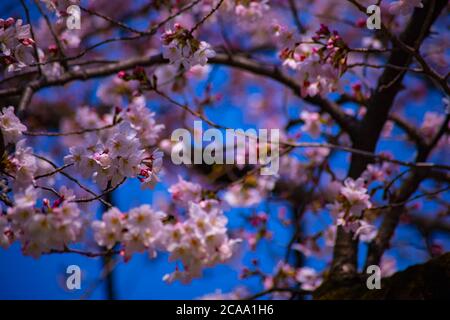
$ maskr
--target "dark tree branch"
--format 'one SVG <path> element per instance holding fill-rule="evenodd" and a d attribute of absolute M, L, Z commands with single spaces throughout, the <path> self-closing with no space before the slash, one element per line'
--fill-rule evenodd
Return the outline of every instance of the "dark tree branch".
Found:
<path fill-rule="evenodd" d="M 401 300 L 448 299 L 450 296 L 450 253 L 446 253 L 423 264 L 415 265 L 397 273 L 388 278 L 381 279 L 381 290 L 369 290 L 366 285 L 366 275 L 344 282 L 328 281 L 315 291 L 313 295 L 314 299 L 327 300 L 342 300 L 346 299 L 359 300 Z"/>
<path fill-rule="evenodd" d="M 402 86 L 402 82 L 406 71 L 395 68 L 387 67 L 379 79 L 377 87 L 368 102 L 368 109 L 358 128 L 358 133 L 352 141 L 355 148 L 374 152 L 381 133 L 395 99 Z M 397 41 L 395 37 L 390 38 L 393 42 L 393 49 L 388 61 L 388 65 L 407 68 L 415 55 L 404 48 L 408 47 L 419 48 L 432 25 L 448 2 L 443 0 L 434 5 L 434 0 L 424 2 L 424 7 L 415 10 L 407 26 Z M 351 233 L 346 233 L 342 228 L 338 228 L 336 243 L 334 249 L 332 266 L 330 273 L 330 278 L 351 277 L 356 276 L 357 256 L 357 242 Z M 348 176 L 357 179 L 372 160 L 353 153 Z M 400 193 L 396 202 L 404 201 L 414 192 L 423 177 L 423 169 L 419 177 L 414 175 L 410 178 L 411 185 L 405 187 Z M 397 225 L 396 221 L 386 221 L 389 225 L 389 229 Z M 357 2 L 348 0 L 361 9 Z M 383 245 L 389 236 L 383 236 Z M 394 209 L 398 215 L 401 208 Z"/>
<path fill-rule="evenodd" d="M 378 264 L 385 250 L 389 247 L 389 243 L 399 222 L 401 214 L 404 212 L 404 205 L 389 207 L 386 213 L 384 219 L 376 237 L 369 246 L 368 257 L 367 255 L 366 265 Z M 407 201 L 412 196 L 419 186 L 422 181 L 428 176 L 430 170 L 425 168 L 421 169 L 415 168 L 399 189 L 390 200 L 391 203 L 402 203 Z M 435 137 L 426 147 L 420 148 L 416 160 L 417 162 L 426 161 L 426 160 L 440 139 L 444 134 L 448 125 L 450 118 L 449 114 Z"/>
<path fill-rule="evenodd" d="M 71 70 L 58 77 L 48 78 L 33 80 L 24 87 L 10 88 L 0 90 L 0 97 L 19 95 L 28 87 L 35 92 L 41 89 L 51 87 L 62 86 L 68 83 L 78 80 L 84 80 L 107 76 L 114 74 L 122 70 L 127 70 L 132 69 L 137 66 L 152 66 L 169 62 L 160 55 L 147 57 L 135 57 L 121 62 L 113 63 L 95 67 L 85 68 L 81 68 L 78 70 Z M 262 76 L 270 78 L 292 89 L 295 95 L 300 96 L 300 86 L 295 80 L 285 75 L 274 66 L 267 66 L 248 58 L 240 57 L 231 57 L 225 54 L 218 53 L 214 58 L 209 59 L 210 63 L 230 66 Z M 332 117 L 340 127 L 352 136 L 356 135 L 356 120 L 352 117 L 346 114 L 342 110 L 336 103 L 317 96 L 313 97 L 306 97 L 303 101 L 317 106 Z"/>

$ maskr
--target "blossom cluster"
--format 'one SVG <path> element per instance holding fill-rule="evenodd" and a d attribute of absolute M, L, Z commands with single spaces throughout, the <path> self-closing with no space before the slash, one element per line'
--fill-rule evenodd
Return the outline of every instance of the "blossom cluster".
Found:
<path fill-rule="evenodd" d="M 6 145 L 15 143 L 19 141 L 22 136 L 23 132 L 27 130 L 26 126 L 22 124 L 15 114 L 14 111 L 14 107 L 10 106 L 1 110 L 0 117 L 0 128 L 2 132 L 4 144 Z"/>
<path fill-rule="evenodd" d="M 281 289 L 285 288 L 288 289 L 299 284 L 301 289 L 307 291 L 314 291 L 318 287 L 319 287 L 323 280 L 322 276 L 314 269 L 306 266 L 300 268 L 296 268 L 287 263 L 279 262 L 276 266 L 273 275 L 265 275 L 263 284 L 265 289 L 268 290 L 275 288 Z M 276 293 L 275 297 L 280 298 L 288 299 L 291 295 L 290 291 Z"/>
<path fill-rule="evenodd" d="M 427 140 L 432 140 L 437 133 L 443 122 L 444 122 L 445 116 L 441 114 L 434 112 L 426 112 L 424 118 L 423 122 L 420 128 L 420 132 L 424 135 Z"/>
<path fill-rule="evenodd" d="M 239 184 L 234 184 L 228 187 L 223 197 L 228 204 L 233 207 L 251 207 L 260 203 L 269 193 L 275 186 L 277 180 L 277 176 L 263 176 L 257 177 L 253 175 L 249 175 L 245 177 L 243 182 Z"/>
<path fill-rule="evenodd" d="M 70 244 L 79 241 L 83 234 L 85 227 L 85 221 L 77 204 L 73 202 L 75 198 L 72 190 L 62 187 L 59 192 L 59 198 L 52 202 L 44 198 L 42 201 L 42 206 L 37 206 L 38 196 L 38 191 L 32 185 L 22 192 L 15 193 L 14 200 L 14 206 L 8 208 L 6 216 L 0 217 L 0 228 L 3 230 L 0 242 L 3 247 L 7 247 L 14 241 L 21 241 L 23 253 L 37 258 L 44 253 L 48 253 L 53 250 L 63 250 Z"/>
<path fill-rule="evenodd" d="M 194 278 L 200 277 L 204 268 L 213 266 L 217 264 L 225 262 L 231 258 L 241 240 L 239 239 L 230 239 L 228 235 L 226 226 L 228 221 L 219 205 L 218 201 L 214 200 L 205 200 L 198 203 L 190 202 L 186 220 L 167 225 L 165 243 L 166 249 L 170 254 L 169 261 L 180 261 L 182 265 L 182 269 L 177 267 L 173 273 L 165 275 L 164 280 L 170 282 L 179 280 L 183 283 L 188 283 Z"/>
<path fill-rule="evenodd" d="M 179 24 L 175 24 L 174 30 L 167 30 L 161 37 L 163 44 L 163 54 L 164 58 L 169 59 L 171 64 L 172 64 L 178 68 L 183 65 L 184 70 L 189 71 L 194 66 L 199 65 L 203 66 L 207 64 L 208 58 L 215 57 L 215 52 L 207 42 L 198 40 L 193 37 L 189 30 L 186 29 Z"/>
<path fill-rule="evenodd" d="M 362 174 L 361 177 L 365 180 L 368 185 L 375 181 L 382 182 L 387 182 L 388 178 L 395 172 L 397 171 L 397 166 L 393 164 L 388 162 L 384 162 L 383 164 L 369 164 L 366 169 Z"/>
<path fill-rule="evenodd" d="M 11 17 L 5 20 L 0 18 L 0 62 L 6 66 L 8 72 L 18 71 L 31 64 L 35 61 L 34 53 L 33 51 L 34 41 L 31 36 L 30 25 L 23 25 L 23 21 L 20 19 L 16 20 Z"/>
<path fill-rule="evenodd" d="M 92 222 L 92 227 L 94 231 L 94 236 L 96 241 L 100 246 L 104 246 L 108 249 L 112 249 L 116 243 L 123 243 L 123 248 L 122 253 L 126 260 L 130 259 L 133 253 L 147 251 L 151 257 L 156 257 L 156 250 L 162 249 L 163 227 L 163 220 L 166 215 L 159 211 L 155 211 L 150 205 L 140 205 L 142 206 L 131 209 L 128 214 L 124 214 L 116 208 L 111 208 L 102 215 L 102 220 Z"/>
<path fill-rule="evenodd" d="M 270 8 L 269 3 L 268 5 L 269 0 L 260 0 L 256 1 L 254 0 L 250 1 L 244 0 L 236 0 L 235 12 L 236 16 L 237 16 L 247 22 L 254 22 L 264 17 L 264 15 Z"/>
<path fill-rule="evenodd" d="M 92 177 L 104 190 L 109 185 L 113 187 L 119 184 L 126 178 L 138 178 L 142 183 L 142 188 L 152 188 L 159 180 L 158 176 L 162 167 L 162 152 L 155 150 L 150 153 L 149 148 L 155 144 L 159 134 L 165 126 L 155 123 L 154 114 L 147 109 L 144 100 L 138 98 L 128 105 L 126 109 L 118 111 L 116 115 L 109 116 L 115 123 L 113 127 L 103 130 L 100 135 L 95 132 L 86 134 L 81 144 L 70 148 L 70 154 L 64 158 L 66 164 L 73 164 L 76 170 L 85 178 Z M 85 129 L 94 128 L 103 122 L 97 121 L 98 115 L 90 110 L 85 108 L 79 111 L 83 115 L 77 114 L 78 125 Z"/>
<path fill-rule="evenodd" d="M 364 211 L 372 207 L 370 196 L 366 187 L 366 183 L 362 177 L 356 180 L 347 177 L 340 189 L 336 199 L 333 204 L 327 205 L 331 213 L 336 220 L 336 224 L 343 227 L 345 231 L 350 232 L 350 231 L 355 232 L 355 236 L 359 236 L 362 241 L 370 241 L 376 236 L 376 228 L 365 220 L 364 219 Z"/>
<path fill-rule="evenodd" d="M 300 115 L 300 119 L 304 122 L 304 124 L 301 128 L 301 130 L 307 132 L 311 137 L 315 138 L 319 137 L 322 131 L 322 120 L 320 114 L 316 112 L 311 112 L 304 110 L 306 111 L 302 111 Z"/>
<path fill-rule="evenodd" d="M 296 71 L 301 78 L 301 93 L 303 97 L 309 96 L 324 95 L 339 89 L 338 82 L 339 78 L 345 71 L 346 67 L 348 50 L 347 46 L 337 31 L 331 32 L 328 27 L 322 24 L 321 27 L 314 36 L 307 38 L 303 41 L 296 43 L 292 47 L 292 41 L 288 41 L 284 40 L 288 46 L 281 51 L 280 56 L 284 65 Z M 273 29 L 274 33 L 280 37 L 285 35 L 284 39 L 292 39 L 289 32 L 279 25 L 275 24 Z"/>
<path fill-rule="evenodd" d="M 126 260 L 130 259 L 133 253 L 147 251 L 151 257 L 155 257 L 158 251 L 169 252 L 169 261 L 180 261 L 182 268 L 177 267 L 173 273 L 164 276 L 164 280 L 170 282 L 177 280 L 187 284 L 194 278 L 200 277 L 203 269 L 224 262 L 230 258 L 235 251 L 236 247 L 240 240 L 228 238 L 226 226 L 227 220 L 219 206 L 218 202 L 214 200 L 208 200 L 196 203 L 190 201 L 186 220 L 172 223 L 166 221 L 167 215 L 160 211 L 155 211 L 150 205 L 144 205 L 132 209 L 126 214 L 122 213 L 116 208 L 112 208 L 103 214 L 102 220 L 93 222 L 92 227 L 94 231 L 94 236 L 98 244 L 110 249 L 119 244 L 123 245 L 121 252 Z"/>
<path fill-rule="evenodd" d="M 18 191 L 26 189 L 29 186 L 34 184 L 34 178 L 38 171 L 38 162 L 33 154 L 33 148 L 26 146 L 26 141 L 23 139 L 17 143 L 15 149 L 14 153 L 9 155 L 4 164 L 5 171 L 13 178 L 12 183 L 14 191 Z"/>
<path fill-rule="evenodd" d="M 230 258 L 235 251 L 240 239 L 230 239 L 227 234 L 227 219 L 224 214 L 219 202 L 213 199 L 203 200 L 204 196 L 207 192 L 198 184 L 187 181 L 179 176 L 179 181 L 168 189 L 173 199 L 177 204 L 187 209 L 187 219 L 182 222 L 178 222 L 167 226 L 166 248 L 171 254 L 169 259 L 172 261 L 181 260 L 183 266 L 183 270 L 177 269 L 176 271 L 165 276 L 165 280 L 171 282 L 178 279 L 185 284 L 195 277 L 199 277 L 204 266 L 212 266 L 216 264 L 224 262 Z"/>
<path fill-rule="evenodd" d="M 322 278 L 316 270 L 312 268 L 308 267 L 303 267 L 296 271 L 296 279 L 300 284 L 301 282 L 301 289 L 309 291 L 312 291 L 319 287 L 323 280 Z"/>
<path fill-rule="evenodd" d="M 178 204 L 182 206 L 186 206 L 190 202 L 197 203 L 201 201 L 202 197 L 202 192 L 203 192 L 202 188 L 199 184 L 190 182 L 185 180 L 180 176 L 177 178 L 179 179 L 178 183 L 172 185 L 168 190 L 171 194 L 173 201 Z"/>
<path fill-rule="evenodd" d="M 162 131 L 166 127 L 162 124 L 156 123 L 155 117 L 155 113 L 150 111 L 146 106 L 145 99 L 142 95 L 133 99 L 126 109 L 125 108 L 121 114 L 122 118 L 130 123 L 132 128 L 135 130 L 140 141 L 142 146 L 147 147 L 155 145 Z"/>
<path fill-rule="evenodd" d="M 15 144 L 14 151 L 3 158 L 1 164 L 4 171 L 7 175 L 12 187 L 15 192 L 23 191 L 31 185 L 34 185 L 36 175 L 41 175 L 50 172 L 52 169 L 50 165 L 46 162 L 36 158 L 33 154 L 33 149 L 26 145 L 26 139 L 23 139 L 23 134 L 28 128 L 23 124 L 21 122 L 14 113 L 14 107 L 11 106 L 3 109 L 0 115 L 0 128 L 3 138 L 3 142 L 6 146 L 11 144 Z M 51 178 L 46 180 L 51 184 Z"/>

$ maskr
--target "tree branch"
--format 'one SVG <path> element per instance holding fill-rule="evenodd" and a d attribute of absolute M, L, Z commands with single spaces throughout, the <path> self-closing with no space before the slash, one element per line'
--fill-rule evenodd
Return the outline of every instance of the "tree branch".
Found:
<path fill-rule="evenodd" d="M 374 152 L 381 133 L 395 99 L 402 86 L 402 82 L 406 71 L 391 67 L 387 67 L 379 79 L 377 87 L 369 100 L 367 112 L 358 128 L 358 134 L 354 135 L 353 148 Z M 447 1 L 439 1 L 438 5 L 432 6 L 433 0 L 425 2 L 424 8 L 415 10 L 407 26 L 400 36 L 400 41 L 386 29 L 393 43 L 393 50 L 386 64 L 404 68 L 409 66 L 415 54 L 405 49 L 405 47 L 419 47 L 432 25 L 446 5 Z M 356 273 L 357 251 L 357 240 L 353 240 L 353 234 L 345 232 L 342 228 L 338 228 L 336 243 L 334 249 L 332 266 L 330 273 L 330 278 L 347 277 L 354 277 Z M 372 160 L 353 153 L 348 176 L 357 179 Z M 423 180 L 411 177 L 411 185 L 407 186 L 396 202 L 405 201 L 414 191 L 411 187 L 416 186 L 417 182 Z M 348 0 L 364 12 L 365 8 L 356 1 Z M 398 224 L 391 220 L 389 229 Z M 402 210 L 398 207 L 392 210 Z"/>

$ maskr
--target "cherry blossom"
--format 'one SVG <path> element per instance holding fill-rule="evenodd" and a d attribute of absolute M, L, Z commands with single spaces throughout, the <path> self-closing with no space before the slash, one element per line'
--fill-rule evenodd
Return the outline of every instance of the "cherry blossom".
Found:
<path fill-rule="evenodd" d="M 168 190 L 171 194 L 173 200 L 181 205 L 184 205 L 190 202 L 198 203 L 201 199 L 202 195 L 202 187 L 198 184 L 190 182 L 185 180 L 179 176 L 178 178 L 179 182 L 171 186 Z"/>
<path fill-rule="evenodd" d="M 320 148 L 311 148 L 307 149 L 305 153 L 308 158 L 308 159 L 312 165 L 316 165 L 321 164 L 328 155 L 329 155 L 330 151 L 328 148 L 322 148 L 318 147 Z"/>
<path fill-rule="evenodd" d="M 149 151 L 151 147 L 156 144 L 159 135 L 164 126 L 156 123 L 154 116 L 145 106 L 145 100 L 137 98 L 133 100 L 127 109 L 119 114 L 119 123 L 99 136 L 95 132 L 86 134 L 84 141 L 77 142 L 84 145 L 74 146 L 69 149 L 70 154 L 64 158 L 66 164 L 72 164 L 85 178 L 92 177 L 102 188 L 106 188 L 109 183 L 114 187 L 126 178 L 138 178 L 142 183 L 142 188 L 152 188 L 159 180 L 158 175 L 162 168 L 162 153 L 157 150 Z M 77 115 L 76 125 L 71 127 L 80 127 L 84 129 L 97 128 L 99 124 L 106 124 L 107 121 L 99 119 L 98 115 L 87 108 L 83 108 Z"/>
<path fill-rule="evenodd" d="M 256 205 L 274 188 L 275 184 L 275 180 L 273 176 L 266 176 L 256 177 L 250 176 L 244 181 L 243 185 L 237 184 L 230 187 L 226 192 L 223 197 L 225 201 L 229 204 L 234 207 L 250 207 Z"/>
<path fill-rule="evenodd" d="M 75 202 L 71 202 L 75 198 L 72 191 L 64 187 L 61 188 L 59 194 L 62 196 L 51 203 L 48 199 L 43 199 L 43 208 L 37 207 L 37 200 L 38 194 L 31 185 L 22 193 L 17 193 L 15 197 L 15 206 L 7 209 L 7 216 L 11 223 L 13 233 L 15 239 L 22 243 L 22 248 L 25 255 L 30 255 L 37 259 L 42 253 L 48 253 L 52 250 L 63 250 L 69 244 L 79 241 L 84 232 L 85 222 L 80 210 Z"/>
<path fill-rule="evenodd" d="M 367 184 L 369 184 L 375 181 L 386 182 L 386 181 L 391 175 L 397 171 L 397 166 L 396 166 L 391 163 L 385 162 L 381 165 L 377 164 L 369 164 L 366 169 L 362 174 L 361 177 L 365 180 Z"/>
<path fill-rule="evenodd" d="M 422 0 L 398 0 L 400 1 L 395 1 L 390 4 L 389 8 L 389 12 L 392 14 L 396 14 L 407 15 L 413 12 L 415 7 L 419 8 L 423 8 Z"/>
<path fill-rule="evenodd" d="M 134 93 L 138 91 L 139 82 L 135 80 L 126 81 L 117 76 L 115 76 L 110 80 L 106 82 L 102 83 L 97 91 L 97 97 L 104 103 L 108 105 L 117 106 L 122 106 L 124 96 L 128 97 L 132 97 Z"/>
<path fill-rule="evenodd" d="M 298 159 L 294 157 L 290 156 L 285 156 L 287 157 L 282 157 L 280 163 L 280 177 L 281 179 L 285 179 L 289 181 L 303 181 L 303 182 L 307 179 L 307 175 L 302 175 L 301 173 L 305 171 L 305 164 L 303 163 Z"/>
<path fill-rule="evenodd" d="M 270 290 L 276 288 L 288 288 L 298 283 L 295 278 L 296 272 L 295 268 L 289 264 L 281 261 L 276 264 L 273 273 L 268 275 L 266 274 L 264 275 L 263 286 L 265 290 Z M 291 295 L 287 292 L 275 292 L 274 299 L 286 299 Z M 247 273 L 251 274 L 252 270 L 248 270 Z"/>
<path fill-rule="evenodd" d="M 333 247 L 335 243 L 336 237 L 337 228 L 335 225 L 331 225 L 324 231 L 325 245 L 328 247 Z"/>
<path fill-rule="evenodd" d="M 144 189 L 148 188 L 153 189 L 156 184 L 159 180 L 158 174 L 160 174 L 162 170 L 162 163 L 163 153 L 157 149 L 152 152 L 152 153 L 148 158 L 144 159 L 144 164 L 141 168 L 139 175 L 139 179 L 142 183 L 140 188 Z"/>
<path fill-rule="evenodd" d="M 372 238 L 374 234 L 374 230 L 368 225 L 364 223 L 361 219 L 365 210 L 371 208 L 372 204 L 365 183 L 365 181 L 361 178 L 354 180 L 348 177 L 344 182 L 344 184 L 339 191 L 339 195 L 333 204 L 327 205 L 331 213 L 335 218 L 337 225 L 343 226 L 347 232 L 353 231 L 359 234 L 363 234 L 369 238 Z"/>
<path fill-rule="evenodd" d="M 199 41 L 192 36 L 189 32 L 180 25 L 176 24 L 174 30 L 168 30 L 162 35 L 163 47 L 163 56 L 171 61 L 169 62 L 177 67 L 183 66 L 185 70 L 190 70 L 193 66 L 198 65 L 205 66 L 208 60 L 208 58 L 215 57 L 215 52 L 207 42 L 203 41 Z"/>
<path fill-rule="evenodd" d="M 157 124 L 155 118 L 155 113 L 149 111 L 146 105 L 145 97 L 141 96 L 132 100 L 132 101 L 127 108 L 123 110 L 122 115 L 125 120 L 129 121 L 133 129 L 137 131 L 140 141 L 143 146 L 151 146 L 155 145 L 161 133 L 164 128 L 164 124 Z"/>
<path fill-rule="evenodd" d="M 297 71 L 301 78 L 301 95 L 305 97 L 308 96 L 324 95 L 334 91 L 339 90 L 339 77 L 345 72 L 347 56 L 347 45 L 336 31 L 331 32 L 326 25 L 321 25 L 321 27 L 314 36 L 307 37 L 298 45 L 293 48 L 286 48 L 280 53 L 280 57 L 284 60 L 283 64 Z M 320 42 L 324 40 L 326 44 Z"/>
<path fill-rule="evenodd" d="M 162 212 L 153 210 L 149 205 L 141 205 L 143 206 L 131 209 L 126 217 L 125 224 L 126 231 L 123 236 L 124 253 L 125 257 L 131 257 L 133 253 L 147 251 L 151 257 L 156 257 L 156 250 L 162 247 L 163 227 L 162 219 L 166 216 Z"/>
<path fill-rule="evenodd" d="M 305 267 L 298 269 L 296 273 L 296 280 L 301 283 L 301 288 L 304 290 L 312 291 L 314 290 L 321 284 L 322 280 L 321 276 L 312 268 L 308 267 Z"/>
<path fill-rule="evenodd" d="M 180 260 L 183 266 L 183 270 L 177 268 L 173 273 L 164 276 L 165 281 L 172 282 L 179 279 L 182 283 L 188 283 L 194 278 L 200 277 L 204 267 L 210 267 L 216 264 L 224 262 L 231 258 L 236 249 L 240 239 L 230 239 L 226 232 L 226 228 L 227 220 L 221 209 L 217 208 L 217 204 L 211 202 L 200 204 L 196 204 L 191 202 L 189 206 L 188 217 L 185 221 L 176 223 L 167 226 L 166 248 L 170 255 L 169 259 L 172 261 Z"/>
<path fill-rule="evenodd" d="M 370 224 L 363 220 L 359 220 L 361 221 L 358 221 L 359 225 L 356 230 L 354 236 L 355 238 L 359 237 L 360 240 L 364 242 L 370 242 L 376 237 L 378 229 L 373 225 Z"/>
<path fill-rule="evenodd" d="M 31 37 L 30 29 L 30 25 L 23 25 L 23 21 L 20 19 L 16 20 L 11 17 L 5 20 L 0 19 L 0 52 L 2 55 L 2 62 L 5 63 L 9 72 L 18 71 L 31 64 L 35 61 L 33 49 L 34 41 Z"/>
<path fill-rule="evenodd" d="M 17 191 L 24 190 L 34 182 L 34 177 L 38 169 L 38 165 L 36 159 L 33 155 L 33 148 L 26 146 L 26 142 L 24 138 L 16 144 L 16 149 L 13 156 L 12 154 L 8 159 L 6 165 L 6 170 L 10 175 L 14 177 L 13 182 L 13 189 Z"/>
<path fill-rule="evenodd" d="M 0 128 L 2 131 L 4 142 L 6 144 L 12 143 L 16 143 L 22 137 L 22 133 L 27 130 L 27 127 L 21 123 L 19 119 L 16 116 L 14 112 L 14 107 L 11 106 L 7 108 L 3 108 L 0 117 Z"/>
<path fill-rule="evenodd" d="M 389 277 L 394 274 L 397 270 L 397 264 L 396 259 L 391 256 L 385 255 L 384 255 L 381 260 L 380 266 L 381 272 L 382 277 Z"/>
<path fill-rule="evenodd" d="M 424 118 L 423 122 L 420 128 L 420 129 L 423 133 L 427 139 L 432 139 L 435 135 L 436 134 L 439 127 L 443 122 L 444 120 L 444 116 L 435 112 L 426 112 Z"/>
<path fill-rule="evenodd" d="M 370 198 L 366 191 L 368 191 L 365 187 L 365 182 L 361 179 L 354 180 L 349 178 L 344 181 L 344 185 L 340 191 L 341 195 L 345 197 L 345 201 L 346 199 L 351 206 L 350 213 L 356 216 L 360 216 L 362 212 L 365 208 L 371 208 Z"/>
<path fill-rule="evenodd" d="M 101 220 L 93 221 L 92 226 L 97 243 L 109 249 L 120 243 L 123 247 L 122 252 L 126 262 L 136 252 L 148 252 L 151 257 L 155 257 L 158 251 L 168 251 L 170 254 L 169 261 L 180 260 L 183 266 L 183 270 L 178 269 L 171 274 L 165 275 L 164 280 L 171 282 L 179 279 L 182 283 L 190 282 L 192 278 L 200 277 L 203 268 L 224 262 L 230 258 L 241 240 L 228 238 L 226 226 L 227 220 L 217 203 L 210 200 L 199 204 L 190 202 L 187 220 L 173 224 L 164 224 L 165 214 L 146 205 L 131 209 L 128 213 L 121 213 L 117 208 L 113 208 L 104 213 Z"/>
<path fill-rule="evenodd" d="M 295 34 L 295 32 L 284 25 L 276 21 L 274 21 L 271 26 L 271 32 L 272 30 L 274 36 L 276 37 L 280 44 L 282 49 L 287 48 L 291 48 L 295 46 L 295 44 L 298 40 Z M 294 63 L 293 67 L 291 68 L 295 69 L 295 60 L 291 59 L 287 59 L 286 61 L 290 60 L 290 61 Z M 288 63 L 290 62 L 285 62 Z"/>
<path fill-rule="evenodd" d="M 302 110 L 300 117 L 304 122 L 304 124 L 301 128 L 301 130 L 309 133 L 312 137 L 316 138 L 320 135 L 321 131 L 321 121 L 320 114 L 315 112 L 303 111 Z"/>
<path fill-rule="evenodd" d="M 237 1 L 237 6 L 236 4 L 235 11 L 236 15 L 248 22 L 253 22 L 259 19 L 263 18 L 265 12 L 271 8 L 268 4 L 270 0 L 253 0 L 251 1 Z"/>
<path fill-rule="evenodd" d="M 92 221 L 92 228 L 94 231 L 94 236 L 96 241 L 100 246 L 104 246 L 108 249 L 113 248 L 116 243 L 122 241 L 124 224 L 123 221 L 125 216 L 116 208 L 111 208 L 102 215 L 102 221 Z"/>
<path fill-rule="evenodd" d="M 8 249 L 13 239 L 13 233 L 6 217 L 6 216 L 1 215 L 3 216 L 0 216 L 0 246 L 5 249 Z"/>

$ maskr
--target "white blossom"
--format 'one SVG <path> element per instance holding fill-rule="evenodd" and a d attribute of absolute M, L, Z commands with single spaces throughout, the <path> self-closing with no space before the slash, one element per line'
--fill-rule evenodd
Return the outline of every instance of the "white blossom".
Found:
<path fill-rule="evenodd" d="M 322 277 L 312 268 L 308 267 L 303 267 L 299 269 L 298 268 L 296 275 L 296 280 L 301 283 L 301 289 L 309 291 L 312 291 L 316 289 L 320 285 L 322 281 Z"/>
<path fill-rule="evenodd" d="M 27 130 L 26 126 L 22 124 L 15 114 L 14 111 L 14 107 L 10 106 L 2 109 L 0 116 L 0 128 L 2 132 L 4 142 L 6 145 L 10 143 L 15 143 L 21 139 L 23 132 Z"/>

